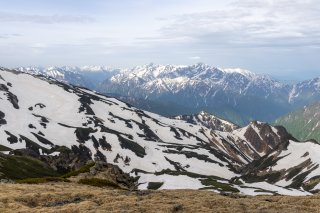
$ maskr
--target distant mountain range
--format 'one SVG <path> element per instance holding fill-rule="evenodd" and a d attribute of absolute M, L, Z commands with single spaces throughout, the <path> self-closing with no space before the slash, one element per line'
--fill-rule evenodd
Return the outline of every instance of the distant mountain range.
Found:
<path fill-rule="evenodd" d="M 276 120 L 275 123 L 277 125 L 281 125 L 287 128 L 288 131 L 296 138 L 304 141 L 313 139 L 318 141 L 319 143 L 320 141 L 320 103 L 314 103 L 316 104 L 309 105 L 288 114 Z"/>
<path fill-rule="evenodd" d="M 161 189 L 207 189 L 217 191 L 239 193 L 251 195 L 268 194 L 306 195 L 320 190 L 320 162 L 319 157 L 320 145 L 311 142 L 299 143 L 282 126 L 274 126 L 261 122 L 253 122 L 240 129 L 234 124 L 203 112 L 197 115 L 183 116 L 168 118 L 136 108 L 112 97 L 103 96 L 90 90 L 66 84 L 47 76 L 32 75 L 2 68 L 0 68 L 0 178 L 13 179 L 26 176 L 28 171 L 32 170 L 32 178 L 42 171 L 45 176 L 51 173 L 64 173 L 83 166 L 87 161 L 106 162 L 116 166 L 136 180 L 139 190 L 156 186 Z M 21 156 L 25 156 L 26 163 L 16 163 L 23 162 Z M 19 157 L 20 161 L 14 161 L 15 157 Z"/>
<path fill-rule="evenodd" d="M 91 89 L 96 89 L 99 84 L 106 79 L 107 79 L 120 72 L 120 70 L 103 66 L 92 66 L 74 67 L 64 66 L 60 67 L 56 67 L 52 66 L 53 67 L 45 67 L 47 68 L 39 67 L 21 67 L 17 68 L 17 70 L 28 73 L 32 74 L 36 74 L 54 78 L 58 80 L 72 84 L 72 85 L 85 87 Z"/>
<path fill-rule="evenodd" d="M 101 93 L 115 96 L 124 101 L 140 108 L 167 116 L 173 116 L 181 114 L 192 114 L 201 111 L 207 111 L 242 126 L 247 124 L 253 120 L 260 120 L 268 122 L 272 122 L 279 117 L 307 104 L 313 103 L 320 100 L 320 79 L 317 78 L 307 81 L 300 82 L 294 85 L 282 83 L 266 75 L 256 74 L 246 70 L 240 69 L 222 69 L 203 64 L 197 64 L 189 66 L 175 65 L 161 65 L 149 64 L 142 66 L 138 66 L 131 69 L 114 69 L 99 67 L 92 73 L 92 68 L 88 67 L 82 68 L 72 68 L 66 67 L 42 69 L 41 73 L 63 80 L 72 84 L 85 87 L 96 90 Z M 19 68 L 19 70 L 35 73 L 38 68 Z M 95 73 L 96 78 L 88 78 L 93 73 Z"/>
<path fill-rule="evenodd" d="M 101 93 L 115 93 L 134 98 L 148 100 L 155 102 L 168 103 L 172 103 L 166 109 L 162 108 L 162 114 L 167 115 L 175 115 L 171 112 L 171 108 L 181 108 L 180 114 L 191 114 L 202 110 L 219 115 L 221 117 L 241 125 L 245 125 L 252 120 L 261 120 L 270 122 L 283 115 L 297 108 L 320 99 L 320 82 L 319 78 L 292 85 L 282 83 L 273 79 L 269 76 L 255 74 L 249 71 L 240 69 L 221 69 L 202 64 L 198 64 L 189 66 L 158 65 L 151 64 L 143 66 L 139 66 L 132 69 L 126 70 L 104 81 L 98 89 Z"/>

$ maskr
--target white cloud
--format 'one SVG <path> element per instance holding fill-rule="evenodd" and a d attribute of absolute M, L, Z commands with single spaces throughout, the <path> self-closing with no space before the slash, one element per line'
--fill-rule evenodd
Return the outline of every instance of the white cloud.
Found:
<path fill-rule="evenodd" d="M 192 56 L 190 57 L 189 58 L 189 59 L 194 60 L 200 60 L 202 58 L 199 56 Z"/>

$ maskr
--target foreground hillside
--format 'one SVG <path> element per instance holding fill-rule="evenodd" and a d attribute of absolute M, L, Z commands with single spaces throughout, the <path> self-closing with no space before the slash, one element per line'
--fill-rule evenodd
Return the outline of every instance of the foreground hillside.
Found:
<path fill-rule="evenodd" d="M 233 192 L 250 195 L 270 194 L 299 195 L 307 195 L 317 192 L 320 188 L 320 160 L 318 156 L 320 145 L 309 142 L 300 144 L 282 127 L 260 122 L 252 122 L 241 129 L 217 117 L 202 114 L 172 119 L 138 109 L 114 98 L 101 95 L 89 90 L 65 84 L 45 76 L 36 76 L 5 69 L 0 70 L 0 179 L 17 180 L 32 177 L 54 176 L 58 177 L 82 167 L 89 161 L 106 162 L 120 169 L 131 176 L 130 188 L 136 186 L 140 189 L 204 189 L 216 191 Z"/>
<path fill-rule="evenodd" d="M 295 137 L 300 140 L 306 141 L 307 140 L 313 139 L 318 141 L 319 143 L 320 139 L 320 103 L 314 103 L 316 104 L 309 105 L 288 114 L 276 120 L 275 123 L 278 125 L 282 125 Z"/>
<path fill-rule="evenodd" d="M 185 212 L 248 212 L 261 212 L 265 213 L 282 212 L 300 213 L 303 212 L 320 212 L 319 208 L 320 196 L 317 195 L 305 197 L 275 196 L 255 196 L 257 197 L 231 195 L 225 196 L 209 191 L 193 190 L 131 191 L 133 192 L 109 188 L 100 188 L 82 185 L 66 183 L 51 183 L 40 185 L 8 184 L 1 184 L 0 199 L 0 212 L 81 212 Z"/>

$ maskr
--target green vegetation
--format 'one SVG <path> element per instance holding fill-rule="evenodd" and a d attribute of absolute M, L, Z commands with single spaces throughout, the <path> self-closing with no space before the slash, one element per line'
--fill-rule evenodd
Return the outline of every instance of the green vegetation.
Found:
<path fill-rule="evenodd" d="M 78 175 L 82 173 L 89 172 L 91 167 L 95 165 L 95 162 L 91 161 L 79 169 L 68 173 L 61 176 L 61 175 L 45 163 L 35 158 L 28 156 L 6 155 L 0 153 L 0 179 L 7 179 L 16 180 L 17 183 L 25 183 L 36 184 L 40 183 L 51 182 L 51 181 L 56 182 L 60 181 L 67 182 L 67 178 Z"/>
<path fill-rule="evenodd" d="M 64 178 L 58 177 L 45 177 L 41 178 L 29 178 L 15 181 L 17 182 L 15 183 L 24 184 L 37 184 L 51 182 L 70 182 L 69 180 Z"/>
<path fill-rule="evenodd" d="M 278 193 L 274 191 L 267 190 L 263 189 L 257 189 L 253 191 L 255 192 L 266 193 L 270 193 L 274 195 L 278 195 Z"/>
<path fill-rule="evenodd" d="M 181 204 L 175 204 L 172 208 L 172 212 L 176 212 L 183 211 L 183 205 Z"/>
<path fill-rule="evenodd" d="M 64 178 L 68 178 L 70 177 L 80 175 L 78 174 L 89 172 L 91 167 L 93 167 L 95 164 L 96 163 L 92 161 L 88 163 L 79 169 L 74 171 L 68 172 L 70 173 L 65 174 L 62 176 L 60 177 Z"/>
<path fill-rule="evenodd" d="M 138 175 L 140 173 L 147 174 L 151 174 L 151 172 L 147 172 L 143 170 L 135 168 L 136 169 L 134 169 L 129 173 L 135 173 L 135 175 Z"/>
<path fill-rule="evenodd" d="M 229 183 L 237 185 L 243 185 L 243 182 L 237 177 L 233 178 L 231 178 L 229 182 Z"/>
<path fill-rule="evenodd" d="M 219 180 L 225 180 L 225 179 L 215 176 L 211 176 L 203 175 L 199 174 L 186 171 L 175 171 L 168 169 L 164 169 L 166 170 L 163 170 L 159 172 L 153 173 L 158 176 L 158 175 L 169 174 L 167 175 L 172 175 L 176 176 L 183 175 L 193 178 L 213 178 Z"/>
<path fill-rule="evenodd" d="M 303 185 L 303 189 L 308 191 L 312 191 L 314 187 L 320 183 L 320 176 L 315 176 L 313 177 L 305 183 Z"/>
<path fill-rule="evenodd" d="M 137 143 L 133 141 L 129 140 L 125 138 L 120 135 L 118 135 L 118 140 L 119 138 L 121 148 L 126 149 L 128 149 L 135 153 L 137 156 L 143 158 L 146 154 L 145 149 Z"/>
<path fill-rule="evenodd" d="M 0 146 L 0 151 L 10 151 L 13 150 L 5 146 L 1 145 Z"/>
<path fill-rule="evenodd" d="M 230 184 L 219 182 L 217 180 L 210 178 L 206 178 L 208 179 L 202 179 L 201 182 L 204 185 L 210 187 L 206 187 L 203 189 L 210 189 L 208 188 L 215 189 L 220 191 L 231 192 L 241 192 L 236 188 L 232 187 Z"/>
<path fill-rule="evenodd" d="M 302 187 L 303 186 L 303 182 L 304 182 L 306 178 L 314 169 L 311 169 L 311 170 L 304 172 L 300 174 L 293 178 L 292 182 L 291 184 L 286 187 L 288 188 L 294 188 L 298 189 Z"/>
<path fill-rule="evenodd" d="M 49 151 L 54 152 L 60 152 L 62 154 L 70 154 L 72 151 L 68 148 L 64 146 L 55 146 Z"/>
<path fill-rule="evenodd" d="M 241 177 L 244 181 L 248 183 L 259 182 L 267 181 L 269 183 L 276 183 L 282 176 L 283 175 L 281 171 L 270 171 L 272 172 L 264 173 L 260 174 L 252 173 L 245 175 L 241 176 Z M 266 168 L 274 166 L 281 157 L 275 158 L 272 156 L 270 156 L 266 155 L 268 156 L 263 156 L 263 157 L 257 160 L 252 161 L 251 166 L 257 170 L 257 171 L 261 171 L 266 169 Z"/>
<path fill-rule="evenodd" d="M 275 191 L 273 191 L 259 188 L 255 187 L 247 186 L 242 185 L 244 186 L 241 186 L 241 188 L 253 189 L 254 191 L 254 192 L 269 193 L 275 195 L 280 195 Z"/>
<path fill-rule="evenodd" d="M 162 182 L 149 182 L 149 183 L 147 188 L 152 190 L 156 190 L 160 188 L 164 183 Z"/>
<path fill-rule="evenodd" d="M 59 176 L 59 174 L 47 165 L 39 160 L 36 159 L 31 157 L 23 156 L 16 156 L 0 154 L 0 178 L 4 178 L 9 179 L 16 180 L 28 178 L 34 178 L 52 176 L 52 177 L 57 176 Z"/>
<path fill-rule="evenodd" d="M 277 125 L 281 125 L 285 127 L 288 131 L 290 133 L 296 138 L 301 141 L 305 141 L 313 139 L 318 141 L 319 143 L 320 141 L 320 113 L 319 115 L 320 107 L 320 103 L 317 103 L 298 110 L 290 113 L 276 120 L 275 123 Z"/>
<path fill-rule="evenodd" d="M 282 175 L 281 172 L 275 171 L 273 172 L 268 173 L 261 175 L 255 174 L 251 174 L 242 176 L 243 180 L 248 183 L 261 182 L 265 181 L 272 184 L 276 182 L 280 179 Z"/>
<path fill-rule="evenodd" d="M 119 185 L 115 183 L 105 179 L 93 178 L 83 178 L 85 179 L 81 179 L 77 182 L 80 184 L 82 184 L 98 187 L 107 187 L 120 188 L 120 186 Z"/>

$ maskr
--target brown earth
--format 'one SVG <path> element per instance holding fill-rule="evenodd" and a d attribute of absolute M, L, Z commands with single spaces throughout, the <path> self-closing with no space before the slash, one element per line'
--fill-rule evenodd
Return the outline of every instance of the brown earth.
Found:
<path fill-rule="evenodd" d="M 272 212 L 286 213 L 315 212 L 320 212 L 320 195 L 315 195 L 307 197 L 267 196 L 258 196 L 254 197 L 234 195 L 225 196 L 217 194 L 213 192 L 196 190 L 173 190 L 151 191 L 130 191 L 108 188 L 101 188 L 71 183 L 48 183 L 36 185 L 14 184 L 0 184 L 0 212 L 94 212 L 119 212 L 123 213 L 128 212 L 185 212 L 259 212 L 263 213 Z"/>

